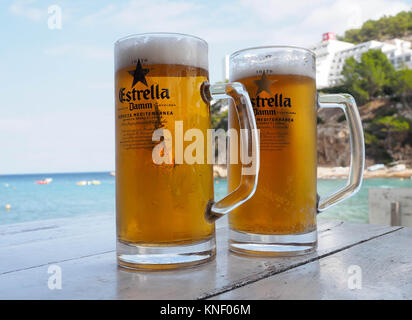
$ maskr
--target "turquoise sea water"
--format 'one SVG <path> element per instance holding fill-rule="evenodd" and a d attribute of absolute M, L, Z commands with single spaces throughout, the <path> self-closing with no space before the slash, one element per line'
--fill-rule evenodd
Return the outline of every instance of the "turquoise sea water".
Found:
<path fill-rule="evenodd" d="M 371 179 L 364 179 L 362 186 L 358 193 L 345 201 L 320 214 L 319 218 L 331 219 L 363 223 L 368 223 L 369 208 L 368 205 L 368 189 L 372 187 L 391 188 L 412 188 L 412 181 L 412 179 L 386 178 L 373 178 Z M 325 195 L 333 191 L 337 188 L 343 187 L 346 183 L 346 180 L 338 179 L 328 179 L 326 180 L 318 180 L 318 193 L 321 195 Z M 412 195 L 412 189 L 411 190 Z"/>
<path fill-rule="evenodd" d="M 110 176 L 108 172 L 88 173 L 30 175 L 10 175 L 0 176 L 0 224 L 14 223 L 28 221 L 104 213 L 115 213 L 115 178 Z M 412 188 L 412 179 L 367 179 L 357 195 L 323 213 L 318 217 L 328 219 L 338 219 L 347 221 L 368 223 L 368 187 L 393 187 Z M 322 195 L 344 185 L 345 180 L 318 180 L 318 192 Z M 216 200 L 226 195 L 226 181 L 222 179 L 215 179 L 215 186 Z M 99 180 L 102 184 L 80 186 L 75 183 L 82 181 L 91 181 Z M 52 182 L 47 185 L 39 185 L 35 181 L 52 177 Z M 5 209 L 7 204 L 11 206 L 10 210 Z"/>

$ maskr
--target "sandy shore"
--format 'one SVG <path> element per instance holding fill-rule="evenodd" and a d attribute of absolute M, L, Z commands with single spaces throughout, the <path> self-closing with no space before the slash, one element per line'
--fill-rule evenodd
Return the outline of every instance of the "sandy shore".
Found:
<path fill-rule="evenodd" d="M 412 168 L 406 168 L 402 170 L 394 170 L 391 168 L 385 168 L 373 171 L 364 170 L 364 178 L 412 178 Z M 349 171 L 349 167 L 318 167 L 317 175 L 319 179 L 330 179 L 347 178 Z M 214 176 L 218 178 L 227 178 L 227 172 L 226 167 L 222 166 L 214 166 Z"/>
<path fill-rule="evenodd" d="M 395 170 L 391 168 L 385 168 L 373 171 L 364 170 L 364 178 L 412 178 L 412 169 L 408 168 L 401 170 Z M 323 179 L 347 178 L 349 171 L 349 167 L 318 167 L 318 178 Z"/>

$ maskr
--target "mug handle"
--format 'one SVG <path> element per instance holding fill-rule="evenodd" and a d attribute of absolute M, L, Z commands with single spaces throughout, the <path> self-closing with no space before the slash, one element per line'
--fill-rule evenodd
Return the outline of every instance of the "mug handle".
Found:
<path fill-rule="evenodd" d="M 343 110 L 349 127 L 351 155 L 350 162 L 350 173 L 345 187 L 337 190 L 326 196 L 318 196 L 317 211 L 319 213 L 344 200 L 356 193 L 360 188 L 362 183 L 363 177 L 365 154 L 364 138 L 361 120 L 355 100 L 350 94 L 318 94 L 318 109 L 325 108 L 339 108 Z"/>
<path fill-rule="evenodd" d="M 210 201 L 207 206 L 205 214 L 206 220 L 211 223 L 239 206 L 254 195 L 258 181 L 260 151 L 259 144 L 259 137 L 253 110 L 248 93 L 242 84 L 237 82 L 231 83 L 209 85 L 206 81 L 202 87 L 202 96 L 205 101 L 228 99 L 233 100 L 240 125 L 240 134 L 241 144 L 247 149 L 242 151 L 248 155 L 252 154 L 252 162 L 251 166 L 247 164 L 242 163 L 241 180 L 240 185 L 232 192 L 218 202 Z"/>

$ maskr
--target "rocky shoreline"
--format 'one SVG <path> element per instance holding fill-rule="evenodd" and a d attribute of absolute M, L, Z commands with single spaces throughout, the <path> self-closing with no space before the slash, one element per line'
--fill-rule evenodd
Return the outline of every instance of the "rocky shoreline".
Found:
<path fill-rule="evenodd" d="M 364 178 L 412 178 L 412 168 L 391 168 L 385 167 L 380 169 L 372 171 L 366 169 L 364 172 Z M 318 167 L 317 175 L 319 179 L 334 179 L 347 178 L 349 171 L 349 167 Z M 227 178 L 227 170 L 225 166 L 214 165 L 214 178 Z"/>

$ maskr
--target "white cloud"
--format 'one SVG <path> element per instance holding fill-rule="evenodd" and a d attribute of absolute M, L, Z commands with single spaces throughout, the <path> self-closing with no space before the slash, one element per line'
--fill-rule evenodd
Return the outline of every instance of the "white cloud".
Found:
<path fill-rule="evenodd" d="M 325 0 L 295 0 L 291 1 L 277 0 L 240 0 L 240 4 L 251 13 L 255 13 L 262 18 L 266 20 L 267 19 L 274 22 L 283 20 L 284 19 L 293 22 L 290 18 L 302 15 L 306 15 L 312 9 L 317 6 L 330 2 L 331 1 Z"/>
<path fill-rule="evenodd" d="M 116 6 L 112 5 L 109 5 L 91 14 L 85 16 L 78 21 L 78 24 L 82 26 L 92 26 L 98 24 L 99 24 L 103 21 L 107 21 L 108 18 L 115 12 Z"/>
<path fill-rule="evenodd" d="M 13 14 L 14 15 L 22 17 L 30 20 L 36 22 L 43 20 L 46 16 L 48 12 L 32 5 L 36 2 L 33 0 L 15 0 L 9 7 L 9 12 Z"/>
<path fill-rule="evenodd" d="M 96 29 L 109 26 L 120 35 L 149 32 L 168 32 L 187 33 L 202 37 L 210 43 L 225 43 L 229 41 L 240 41 L 246 38 L 252 39 L 257 37 L 262 32 L 253 25 L 251 21 L 245 26 L 242 19 L 240 24 L 238 17 L 248 13 L 243 10 L 239 7 L 228 3 L 220 2 L 215 5 L 211 4 L 194 2 L 187 0 L 155 0 L 151 1 L 133 0 L 121 5 L 109 5 L 79 19 L 77 23 L 81 27 L 88 27 Z"/>
<path fill-rule="evenodd" d="M 51 56 L 61 56 L 68 55 L 76 57 L 84 58 L 99 59 L 108 59 L 113 57 L 113 49 L 106 48 L 90 45 L 68 44 L 59 46 L 49 48 L 44 51 L 45 54 Z"/>
<path fill-rule="evenodd" d="M 14 133 L 18 133 L 24 131 L 29 131 L 33 129 L 32 126 L 32 122 L 26 119 L 20 118 L 22 117 L 16 118 L 8 118 L 3 116 L 0 120 L 0 132 L 8 133 L 12 132 Z"/>
<path fill-rule="evenodd" d="M 330 5 L 317 8 L 311 12 L 304 21 L 304 24 L 308 26 L 327 26 L 329 25 L 336 29 L 332 31 L 343 33 L 346 29 L 355 27 L 359 28 L 365 20 L 373 19 L 377 19 L 385 15 L 394 15 L 403 10 L 409 10 L 409 6 L 405 3 L 400 1 L 384 0 L 337 0 Z"/>
<path fill-rule="evenodd" d="M 185 24 L 195 21 L 189 16 L 184 16 L 202 8 L 192 2 L 184 1 L 171 1 L 163 0 L 147 1 L 135 0 L 130 2 L 128 6 L 116 13 L 113 17 L 112 21 L 115 23 L 121 23 L 130 26 L 139 26 L 146 25 L 151 28 L 156 26 L 165 24 L 174 27 L 182 25 L 181 18 Z"/>
<path fill-rule="evenodd" d="M 117 30 L 123 35 L 132 33 L 153 32 L 159 31 L 188 33 L 200 36 L 213 43 L 240 42 L 263 44 L 276 43 L 307 45 L 320 41 L 322 33 L 330 31 L 340 34 L 350 28 L 358 27 L 368 19 L 377 19 L 384 15 L 393 15 L 403 10 L 409 10 L 409 5 L 401 0 L 296 0 L 292 1 L 276 0 L 241 0 L 236 3 L 217 2 L 216 5 L 193 2 L 186 0 L 155 0 L 151 1 L 133 0 L 121 5 L 108 5 L 80 19 L 77 23 L 82 26 L 99 26 L 108 25 Z"/>
<path fill-rule="evenodd" d="M 377 19 L 385 15 L 394 15 L 403 10 L 410 10 L 409 5 L 402 1 L 382 0 L 344 0 L 322 1 L 308 2 L 299 0 L 287 5 L 295 10 L 291 11 L 286 8 L 281 6 L 279 10 L 275 10 L 278 1 L 270 1 L 273 17 L 272 21 L 279 21 L 279 23 L 266 23 L 262 25 L 262 28 L 267 30 L 267 37 L 264 43 L 289 44 L 307 46 L 320 41 L 322 33 L 331 31 L 343 35 L 344 31 L 351 28 L 359 28 L 366 20 L 373 19 Z M 242 0 L 243 5 L 248 5 L 248 9 L 257 16 L 265 17 L 265 14 L 259 6 L 253 7 L 251 0 Z M 284 21 L 285 15 L 289 15 L 287 25 Z"/>
<path fill-rule="evenodd" d="M 117 2 L 113 5 L 107 5 L 77 20 L 77 25 L 81 28 L 87 28 L 94 31 L 109 28 L 114 40 L 129 34 L 149 32 L 176 32 L 193 34 L 205 39 L 210 44 L 211 72 L 211 79 L 220 80 L 221 61 L 224 55 L 246 47 L 264 45 L 286 45 L 309 46 L 321 40 L 322 33 L 331 31 L 341 35 L 349 28 L 358 27 L 368 19 L 377 19 L 384 15 L 392 15 L 404 10 L 408 10 L 409 6 L 403 0 L 293 0 L 289 1 L 279 0 L 245 0 L 222 2 L 192 2 L 188 0 L 134 0 L 125 2 Z M 90 51 L 82 49 L 83 56 L 92 56 Z"/>
<path fill-rule="evenodd" d="M 138 30 L 134 32 L 160 31 L 174 31 L 180 28 L 188 28 L 192 25 L 197 24 L 197 18 L 202 6 L 189 1 L 175 0 L 171 1 L 165 0 L 144 1 L 140 0 L 133 0 L 120 6 L 109 5 L 95 12 L 84 17 L 77 22 L 82 26 L 91 25 L 105 25 L 109 24 L 115 27 L 119 27 L 132 30 Z"/>

